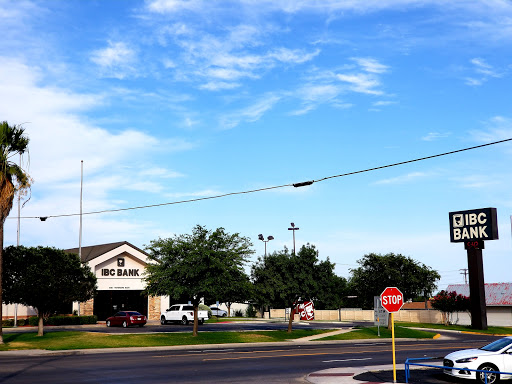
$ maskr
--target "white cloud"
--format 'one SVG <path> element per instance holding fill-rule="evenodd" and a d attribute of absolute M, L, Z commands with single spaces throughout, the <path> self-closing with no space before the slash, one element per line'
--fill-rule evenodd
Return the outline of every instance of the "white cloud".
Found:
<path fill-rule="evenodd" d="M 503 74 L 497 71 L 490 65 L 484 60 L 480 58 L 474 58 L 469 61 L 472 65 L 472 71 L 475 72 L 474 75 L 466 78 L 466 84 L 472 86 L 481 86 L 491 78 L 499 78 L 503 76 Z"/>
<path fill-rule="evenodd" d="M 222 117 L 220 123 L 222 128 L 229 129 L 233 128 L 237 126 L 242 122 L 254 122 L 260 119 L 265 113 L 271 109 L 281 100 L 281 96 L 269 94 L 261 99 L 255 103 L 235 113 Z"/>
<path fill-rule="evenodd" d="M 512 118 L 508 118 L 503 116 L 496 116 L 483 123 L 486 129 L 480 130 L 474 130 L 470 132 L 470 133 L 474 140 L 481 143 L 485 143 L 508 139 L 512 137 Z"/>
<path fill-rule="evenodd" d="M 92 52 L 90 60 L 102 68 L 103 75 L 107 77 L 112 77 L 122 79 L 130 74 L 134 74 L 135 70 L 133 66 L 136 60 L 136 52 L 124 42 L 116 42 L 108 41 L 108 47 L 101 49 Z"/>
<path fill-rule="evenodd" d="M 353 58 L 364 71 L 371 73 L 378 73 L 378 74 L 387 72 L 389 68 L 389 67 L 380 63 L 376 60 L 372 58 Z"/>
<path fill-rule="evenodd" d="M 240 87 L 241 85 L 240 83 L 230 82 L 214 81 L 210 81 L 200 86 L 200 89 L 203 89 L 211 91 L 217 91 L 229 89 L 234 89 Z"/>
<path fill-rule="evenodd" d="M 426 141 L 433 141 L 450 136 L 452 134 L 449 132 L 429 132 L 427 135 L 422 137 L 421 140 Z"/>
<path fill-rule="evenodd" d="M 148 163 L 141 167 L 142 162 L 164 152 L 187 150 L 195 146 L 183 139 L 157 138 L 134 128 L 113 132 L 89 123 L 80 114 L 93 108 L 105 100 L 94 95 L 83 95 L 66 89 L 40 86 L 40 74 L 37 69 L 15 60 L 0 59 L 0 110 L 0 115 L 11 124 L 23 124 L 29 137 L 30 165 L 28 172 L 33 178 L 32 199 L 23 210 L 23 215 L 48 215 L 77 212 L 80 187 L 81 161 L 84 160 L 84 189 L 88 200 L 84 207 L 89 210 L 117 208 L 126 202 L 111 200 L 112 192 L 117 190 L 161 193 L 165 191 L 164 184 L 168 179 L 183 176 L 178 172 Z"/>
<path fill-rule="evenodd" d="M 384 93 L 382 91 L 375 89 L 381 85 L 379 79 L 374 76 L 369 74 L 358 73 L 356 74 L 341 74 L 335 75 L 339 81 L 350 84 L 349 89 L 355 92 L 369 94 L 377 95 L 381 95 Z"/>
<path fill-rule="evenodd" d="M 373 106 L 378 107 L 383 106 L 387 106 L 397 104 L 397 102 L 395 101 L 378 101 L 374 103 L 373 102 Z"/>
<path fill-rule="evenodd" d="M 413 172 L 404 175 L 392 178 L 380 180 L 372 184 L 380 185 L 387 184 L 385 185 L 394 184 L 401 184 L 406 183 L 431 176 L 431 174 L 423 172 Z"/>
<path fill-rule="evenodd" d="M 146 1 L 148 9 L 152 12 L 163 14 L 168 13 L 172 13 L 184 10 L 202 10 L 202 2 L 198 0 L 149 0 L 151 1 Z"/>
<path fill-rule="evenodd" d="M 312 52 L 306 52 L 303 50 L 295 49 L 293 50 L 285 48 L 281 48 L 272 52 L 268 55 L 270 58 L 274 58 L 283 63 L 288 63 L 301 64 L 305 62 L 310 61 L 320 53 L 320 50 L 318 49 Z"/>

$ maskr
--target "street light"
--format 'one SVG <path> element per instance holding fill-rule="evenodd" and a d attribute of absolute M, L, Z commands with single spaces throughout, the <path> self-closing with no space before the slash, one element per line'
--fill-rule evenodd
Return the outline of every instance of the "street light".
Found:
<path fill-rule="evenodd" d="M 295 231 L 300 229 L 299 228 L 294 226 L 296 225 L 292 222 L 291 224 L 291 228 L 288 228 L 289 231 L 290 229 L 293 233 L 293 249 L 294 255 L 296 254 L 295 251 Z"/>
<path fill-rule="evenodd" d="M 274 239 L 274 237 L 273 236 L 269 236 L 268 235 L 267 240 L 265 240 L 263 235 L 261 234 L 259 234 L 257 238 L 265 243 L 265 258 L 266 256 L 266 248 L 267 242 Z"/>

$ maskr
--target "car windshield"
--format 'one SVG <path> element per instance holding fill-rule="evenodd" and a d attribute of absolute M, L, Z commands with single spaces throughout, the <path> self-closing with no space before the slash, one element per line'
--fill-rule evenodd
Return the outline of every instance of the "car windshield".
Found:
<path fill-rule="evenodd" d="M 486 351 L 495 352 L 500 350 L 512 344 L 512 338 L 504 338 L 495 341 L 487 345 L 480 348 L 482 350 Z"/>

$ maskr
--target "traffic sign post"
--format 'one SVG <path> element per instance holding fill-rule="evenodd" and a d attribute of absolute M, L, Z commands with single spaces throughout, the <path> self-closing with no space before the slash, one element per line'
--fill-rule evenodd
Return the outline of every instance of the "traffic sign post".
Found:
<path fill-rule="evenodd" d="M 392 334 L 392 341 L 393 375 L 393 382 L 396 383 L 396 368 L 395 345 L 394 322 L 394 313 L 399 311 L 402 307 L 404 303 L 403 296 L 402 292 L 398 288 L 394 287 L 387 287 L 382 293 L 380 297 L 382 305 L 386 311 L 390 313 L 391 326 Z"/>

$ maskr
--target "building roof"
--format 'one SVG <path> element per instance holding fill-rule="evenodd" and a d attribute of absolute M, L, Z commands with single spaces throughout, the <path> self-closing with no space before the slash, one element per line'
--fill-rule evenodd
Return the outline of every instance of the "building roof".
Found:
<path fill-rule="evenodd" d="M 485 284 L 485 297 L 487 306 L 512 306 L 512 283 L 493 283 L 489 284 Z M 448 292 L 454 291 L 465 296 L 470 296 L 469 284 L 456 284 L 454 285 L 449 285 L 446 290 Z"/>
<path fill-rule="evenodd" d="M 405 302 L 402 308 L 400 309 L 407 310 L 425 310 L 425 302 L 423 301 L 421 302 Z M 427 303 L 427 309 L 432 309 L 431 303 L 429 300 Z"/>
<path fill-rule="evenodd" d="M 106 253 L 123 245 L 127 245 L 137 250 L 142 253 L 147 255 L 147 253 L 134 246 L 126 241 L 118 242 L 98 245 L 83 247 L 81 249 L 81 262 L 88 262 Z M 65 251 L 69 253 L 79 254 L 79 248 L 74 248 L 65 250 Z"/>

